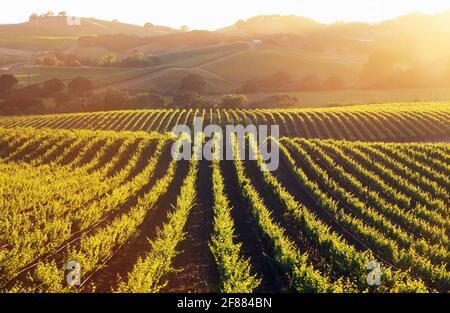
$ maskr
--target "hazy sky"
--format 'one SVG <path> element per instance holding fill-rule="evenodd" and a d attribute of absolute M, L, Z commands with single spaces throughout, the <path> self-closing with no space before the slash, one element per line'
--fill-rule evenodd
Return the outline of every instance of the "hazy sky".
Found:
<path fill-rule="evenodd" d="M 170 26 L 178 28 L 183 25 L 187 25 L 192 29 L 214 29 L 233 24 L 236 20 L 262 14 L 290 14 L 308 17 L 322 22 L 329 23 L 336 21 L 361 21 L 376 22 L 412 12 L 435 13 L 450 10 L 450 0 L 444 0 L 160 0 L 156 1 L 151 0 L 40 0 L 13 0 L 5 4 L 0 12 L 0 23 L 15 23 L 25 21 L 32 12 L 41 13 L 51 10 L 55 12 L 66 10 L 70 15 L 89 17 L 94 17 L 107 20 L 118 19 L 119 21 L 143 25 L 147 21 L 157 24 Z"/>

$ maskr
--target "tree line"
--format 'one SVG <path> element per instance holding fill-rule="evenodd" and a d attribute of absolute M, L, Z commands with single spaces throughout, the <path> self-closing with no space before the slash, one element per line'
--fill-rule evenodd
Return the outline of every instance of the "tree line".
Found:
<path fill-rule="evenodd" d="M 282 107 L 293 107 L 298 104 L 298 98 L 283 94 L 269 96 L 263 99 L 252 101 L 243 94 L 235 93 L 225 94 L 219 97 L 208 97 L 203 93 L 206 82 L 201 76 L 192 73 L 181 79 L 179 90 L 172 96 L 162 96 L 153 90 L 127 91 L 110 88 L 103 91 L 95 91 L 93 82 L 87 78 L 77 77 L 67 82 L 55 78 L 41 83 L 21 87 L 17 78 L 11 74 L 2 74 L 0 78 L 0 113 L 17 115 L 24 114 L 58 113 L 75 112 L 84 112 L 131 109 L 174 108 L 225 108 L 229 109 L 250 107 L 257 108 L 268 108 L 273 106 Z"/>

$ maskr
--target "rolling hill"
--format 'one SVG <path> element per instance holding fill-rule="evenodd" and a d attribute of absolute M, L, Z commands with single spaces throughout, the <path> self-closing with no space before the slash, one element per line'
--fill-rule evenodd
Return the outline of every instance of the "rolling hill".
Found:
<path fill-rule="evenodd" d="M 0 47 L 5 48 L 11 48 L 27 50 L 48 50 L 65 48 L 75 41 L 80 37 L 89 35 L 93 36 L 119 33 L 146 37 L 162 35 L 177 32 L 177 30 L 164 26 L 145 27 L 136 25 L 121 23 L 117 21 L 106 21 L 93 18 L 80 18 L 80 25 L 69 25 L 65 16 L 48 16 L 46 17 L 37 17 L 23 23 L 0 25 Z"/>
<path fill-rule="evenodd" d="M 117 21 L 104 21 L 92 18 L 82 18 L 79 26 L 69 26 L 64 16 L 35 17 L 24 23 L 12 25 L 0 25 L 0 72 L 17 74 L 21 84 L 42 82 L 52 78 L 59 78 L 66 81 L 80 75 L 92 80 L 97 88 L 111 87 L 132 90 L 146 90 L 153 89 L 162 94 L 175 94 L 178 90 L 179 80 L 191 73 L 201 74 L 207 81 L 209 95 L 239 91 L 242 84 L 250 80 L 259 80 L 279 72 L 287 73 L 296 83 L 308 76 L 314 76 L 323 81 L 331 77 L 339 77 L 346 88 L 410 89 L 417 88 L 449 88 L 444 83 L 450 75 L 450 45 L 447 39 L 450 31 L 450 12 L 436 15 L 412 14 L 376 24 L 339 22 L 327 25 L 303 17 L 272 15 L 254 17 L 214 31 L 201 30 L 181 31 L 167 27 L 150 25 L 146 27 L 121 23 Z M 80 68 L 54 67 L 37 67 L 34 61 L 37 57 L 51 52 L 61 52 L 94 59 L 93 63 Z M 160 63 L 142 68 L 100 68 L 95 61 L 112 54 L 120 60 L 137 52 L 160 59 Z M 361 77 L 367 64 L 371 66 L 366 72 L 371 81 L 367 82 Z M 294 92 L 311 90 L 284 90 Z M 386 81 L 378 82 L 390 74 Z"/>

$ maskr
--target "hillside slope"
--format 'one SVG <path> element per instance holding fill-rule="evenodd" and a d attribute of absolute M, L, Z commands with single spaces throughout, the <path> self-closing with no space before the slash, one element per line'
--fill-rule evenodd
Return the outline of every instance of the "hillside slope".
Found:
<path fill-rule="evenodd" d="M 30 50 L 45 50 L 63 48 L 68 46 L 82 36 L 91 35 L 122 34 L 142 36 L 157 36 L 178 32 L 170 27 L 160 26 L 146 27 L 135 25 L 122 23 L 115 21 L 106 21 L 93 18 L 80 18 L 80 25 L 69 25 L 66 17 L 54 16 L 49 17 L 37 17 L 25 23 L 0 25 L 0 46 L 3 48 L 10 48 Z"/>

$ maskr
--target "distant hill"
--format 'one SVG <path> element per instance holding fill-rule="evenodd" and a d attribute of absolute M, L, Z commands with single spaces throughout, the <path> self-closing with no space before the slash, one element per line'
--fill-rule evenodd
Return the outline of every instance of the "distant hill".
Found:
<path fill-rule="evenodd" d="M 157 26 L 147 27 L 123 23 L 116 21 L 106 21 L 93 18 L 80 18 L 80 25 L 69 25 L 65 16 L 49 16 L 47 17 L 37 17 L 25 23 L 15 24 L 0 25 L 0 34 L 7 32 L 20 33 L 24 35 L 33 34 L 58 35 L 70 35 L 74 36 L 83 35 L 91 35 L 114 34 L 120 33 L 132 35 L 145 36 L 152 36 L 173 33 L 177 32 L 177 30 L 164 26 Z"/>
<path fill-rule="evenodd" d="M 145 51 L 160 51 L 166 48 L 171 50 L 177 47 L 184 47 L 216 45 L 224 42 L 229 43 L 234 41 L 259 39 L 269 44 L 274 45 L 311 47 L 322 50 L 324 46 L 335 48 L 342 48 L 343 40 L 345 45 L 358 45 L 358 41 L 364 43 L 397 36 L 408 37 L 421 36 L 425 34 L 444 33 L 450 33 L 450 11 L 441 14 L 431 15 L 413 13 L 390 20 L 372 24 L 360 22 L 355 23 L 339 22 L 327 25 L 301 16 L 264 15 L 252 17 L 247 20 L 239 20 L 233 25 L 213 31 L 200 30 L 185 32 L 168 27 L 149 24 L 144 26 L 121 23 L 117 21 L 106 21 L 93 18 L 81 18 L 80 25 L 70 26 L 64 16 L 34 16 L 27 22 L 18 24 L 0 25 L 0 47 L 35 51 L 42 50 L 64 49 L 68 47 L 81 37 L 90 37 L 89 42 L 84 41 L 88 46 L 111 47 L 120 46 L 121 51 L 142 46 Z M 98 36 L 103 37 L 98 40 L 92 39 Z"/>
<path fill-rule="evenodd" d="M 217 30 L 219 32 L 231 35 L 246 36 L 251 36 L 261 34 L 291 34 L 307 32 L 325 28 L 327 26 L 307 18 L 291 15 L 292 16 L 270 15 L 262 15 L 260 16 L 256 16 L 251 18 L 246 21 L 240 20 L 234 24 L 234 25 Z"/>
<path fill-rule="evenodd" d="M 80 37 L 79 42 L 81 47 L 102 47 L 114 52 L 122 51 L 120 52 L 139 47 L 139 50 L 147 52 L 164 51 L 169 51 L 177 47 L 182 48 L 213 46 L 221 43 L 225 38 L 224 34 L 202 30 L 195 30 L 188 32 L 183 32 L 168 34 L 157 36 L 139 36 L 126 34 L 122 33 L 118 34 L 106 34 L 95 36 L 84 36 Z"/>
<path fill-rule="evenodd" d="M 217 32 L 236 36 L 246 37 L 258 35 L 293 34 L 307 36 L 337 36 L 350 37 L 362 39 L 375 39 L 381 37 L 389 37 L 397 35 L 411 35 L 435 32 L 450 32 L 450 12 L 445 12 L 434 15 L 429 15 L 417 13 L 408 14 L 394 19 L 388 20 L 378 23 L 348 22 L 337 22 L 329 25 L 320 23 L 310 19 L 298 16 L 266 15 L 256 16 L 246 20 L 240 20 L 233 25 L 223 28 L 217 30 Z"/>
<path fill-rule="evenodd" d="M 450 32 L 450 11 L 437 14 L 433 15 L 429 15 L 418 13 L 413 13 L 402 16 L 395 19 L 389 20 L 379 24 L 378 27 L 381 31 L 388 32 L 394 35 L 408 35 L 436 32 Z"/>
<path fill-rule="evenodd" d="M 275 74 L 289 75 L 289 83 L 279 88 L 318 89 L 333 81 L 346 88 L 390 88 L 447 87 L 450 78 L 450 12 L 432 15 L 414 13 L 379 23 L 343 22 L 324 24 L 299 16 L 264 15 L 238 21 L 234 25 L 213 31 L 201 30 L 176 30 L 169 27 L 149 25 L 141 26 L 121 23 L 117 21 L 104 21 L 92 18 L 81 18 L 81 25 L 70 26 L 64 16 L 32 17 L 29 22 L 12 25 L 0 25 L 0 70 L 14 72 L 22 83 L 41 82 L 54 77 L 66 80 L 80 75 L 81 71 L 98 86 L 113 86 L 126 89 L 141 90 L 153 89 L 164 94 L 172 94 L 176 92 L 181 78 L 191 73 L 196 73 L 208 79 L 208 92 L 231 92 L 248 83 L 259 86 L 273 85 L 271 78 Z M 139 68 L 113 68 L 97 67 L 106 56 L 120 60 L 137 55 L 154 58 L 159 61 Z M 53 53 L 75 56 L 82 60 L 83 68 L 64 68 L 60 66 L 38 66 L 35 60 Z"/>
<path fill-rule="evenodd" d="M 179 31 L 165 26 L 150 25 L 147 27 L 129 24 L 121 23 L 117 21 L 106 21 L 93 18 L 80 18 L 80 25 L 69 25 L 65 16 L 48 16 L 46 17 L 36 17 L 25 23 L 0 25 L 0 47 L 27 50 L 46 50 L 66 48 L 80 37 L 89 35 L 90 36 L 119 34 L 123 34 L 144 37 L 151 37 L 176 33 Z"/>

